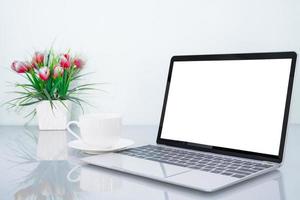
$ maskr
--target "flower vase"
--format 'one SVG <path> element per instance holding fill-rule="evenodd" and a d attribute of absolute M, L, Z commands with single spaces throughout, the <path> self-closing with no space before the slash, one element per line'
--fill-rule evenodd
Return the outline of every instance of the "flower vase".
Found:
<path fill-rule="evenodd" d="M 38 103 L 36 109 L 38 121 L 38 125 L 40 130 L 65 130 L 67 124 L 70 119 L 71 103 L 70 101 L 62 101 L 54 100 L 52 101 L 52 105 L 51 107 L 50 101 L 45 100 Z"/>

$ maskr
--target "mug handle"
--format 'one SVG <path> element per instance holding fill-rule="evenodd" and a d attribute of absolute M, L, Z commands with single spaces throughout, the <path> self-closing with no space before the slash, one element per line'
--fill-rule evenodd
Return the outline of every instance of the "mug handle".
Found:
<path fill-rule="evenodd" d="M 79 127 L 79 122 L 75 121 L 70 121 L 69 123 L 68 121 L 67 128 L 68 132 L 72 135 L 79 140 L 82 140 L 80 136 L 78 134 L 71 130 L 70 126 L 73 124 L 74 124 Z"/>
<path fill-rule="evenodd" d="M 74 178 L 72 178 L 72 174 L 76 171 L 82 166 L 78 165 L 76 166 L 69 171 L 67 175 L 67 179 L 69 182 L 73 182 L 74 183 L 79 181 L 80 179 L 80 174 L 78 177 Z"/>

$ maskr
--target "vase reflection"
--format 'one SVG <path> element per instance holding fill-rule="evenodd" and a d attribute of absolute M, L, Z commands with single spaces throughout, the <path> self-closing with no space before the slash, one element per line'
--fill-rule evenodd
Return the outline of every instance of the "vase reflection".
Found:
<path fill-rule="evenodd" d="M 39 131 L 39 134 L 37 146 L 37 158 L 40 160 L 67 160 L 68 158 L 67 138 L 66 133 L 65 131 Z"/>
<path fill-rule="evenodd" d="M 33 169 L 20 179 L 23 181 L 18 181 L 18 186 L 20 189 L 14 194 L 15 200 L 40 199 L 64 199 L 68 200 L 79 199 L 80 188 L 78 183 L 71 182 L 66 178 L 68 173 L 75 165 L 66 160 L 68 157 L 66 132 L 62 131 L 31 131 L 27 129 L 23 137 L 15 141 L 15 145 L 19 148 L 15 152 L 17 159 L 13 161 L 18 167 L 23 168 L 25 164 L 27 168 Z M 26 145 L 22 141 L 27 140 Z"/>
<path fill-rule="evenodd" d="M 66 177 L 68 173 L 73 167 L 68 161 L 44 161 L 39 162 L 36 166 L 34 170 L 30 172 L 27 176 L 25 176 L 20 184 L 21 188 L 15 194 L 15 200 L 36 199 L 64 199 L 69 200 L 78 199 L 78 195 L 80 191 L 79 184 L 77 183 L 69 182 Z"/>

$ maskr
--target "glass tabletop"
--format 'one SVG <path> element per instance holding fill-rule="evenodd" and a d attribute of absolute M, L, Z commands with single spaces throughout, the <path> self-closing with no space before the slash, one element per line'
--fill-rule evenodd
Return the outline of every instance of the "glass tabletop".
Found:
<path fill-rule="evenodd" d="M 300 181 L 300 156 L 299 158 L 300 146 L 297 141 L 300 141 L 300 125 L 290 125 L 288 131 L 288 135 L 284 162 L 282 167 L 278 170 L 260 177 L 214 193 L 205 193 L 136 176 L 98 167 L 85 164 L 79 159 L 90 155 L 68 147 L 68 142 L 74 139 L 65 131 L 39 131 L 36 127 L 4 126 L 0 127 L 0 173 L 1 177 L 0 182 L 0 200 L 13 199 L 19 200 L 43 199 L 61 199 L 65 200 L 78 199 L 149 199 L 169 200 L 178 199 L 182 200 L 201 199 L 222 199 L 226 200 L 241 199 L 270 199 L 274 200 L 293 199 L 298 199 L 300 196 L 300 192 L 298 184 Z M 157 127 L 153 126 L 126 126 L 123 130 L 123 137 L 133 139 L 137 145 L 150 143 L 154 143 L 157 132 Z"/>

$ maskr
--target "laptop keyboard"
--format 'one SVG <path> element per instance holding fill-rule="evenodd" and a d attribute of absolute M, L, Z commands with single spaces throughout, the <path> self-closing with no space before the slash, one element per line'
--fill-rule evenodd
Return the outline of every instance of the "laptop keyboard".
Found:
<path fill-rule="evenodd" d="M 265 169 L 272 167 L 272 165 L 242 160 L 236 159 L 238 158 L 233 158 L 209 154 L 196 152 L 160 146 L 152 145 L 148 145 L 124 150 L 118 152 L 118 153 L 130 156 L 144 159 L 148 160 L 157 161 L 164 163 L 185 167 L 213 173 L 217 174 L 221 174 L 226 176 L 230 176 L 238 178 L 242 178 Z"/>

